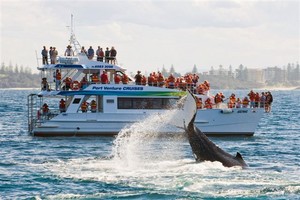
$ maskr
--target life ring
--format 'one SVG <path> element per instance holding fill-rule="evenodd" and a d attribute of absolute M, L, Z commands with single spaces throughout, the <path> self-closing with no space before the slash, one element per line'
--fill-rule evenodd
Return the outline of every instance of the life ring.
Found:
<path fill-rule="evenodd" d="M 80 82 L 76 81 L 73 81 L 71 84 L 71 89 L 74 90 L 78 90 L 82 87 L 81 86 Z"/>

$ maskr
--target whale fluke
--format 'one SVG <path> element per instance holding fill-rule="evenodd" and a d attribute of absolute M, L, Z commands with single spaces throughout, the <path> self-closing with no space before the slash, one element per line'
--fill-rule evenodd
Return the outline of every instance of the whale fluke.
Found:
<path fill-rule="evenodd" d="M 243 159 L 242 155 L 238 151 L 235 157 L 220 148 L 216 145 L 203 133 L 198 128 L 194 126 L 194 122 L 197 112 L 196 102 L 193 94 L 189 91 L 184 107 L 184 112 L 186 113 L 184 116 L 184 128 L 186 133 L 196 161 L 200 162 L 201 161 L 218 161 L 222 163 L 226 167 L 239 166 L 243 167 L 243 168 L 248 166 Z"/>

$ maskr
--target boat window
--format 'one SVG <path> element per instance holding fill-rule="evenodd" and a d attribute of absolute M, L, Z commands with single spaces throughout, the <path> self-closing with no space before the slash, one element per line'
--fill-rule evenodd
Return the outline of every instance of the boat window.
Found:
<path fill-rule="evenodd" d="M 178 99 L 172 98 L 174 99 L 168 98 L 125 98 L 122 97 L 118 98 L 118 109 L 169 109 L 173 107 L 176 104 L 177 100 Z"/>
<path fill-rule="evenodd" d="M 73 104 L 79 104 L 81 99 L 82 98 L 76 98 L 73 100 Z"/>

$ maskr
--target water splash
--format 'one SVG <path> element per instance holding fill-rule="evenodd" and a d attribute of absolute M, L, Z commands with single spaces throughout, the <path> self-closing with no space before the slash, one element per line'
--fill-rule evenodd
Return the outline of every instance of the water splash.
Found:
<path fill-rule="evenodd" d="M 125 167 L 132 168 L 147 167 L 148 164 L 158 162 L 165 160 L 173 160 L 182 157 L 182 148 L 181 150 L 182 143 L 178 139 L 182 140 L 183 135 L 183 130 L 176 127 L 174 125 L 182 123 L 182 109 L 173 109 L 159 114 L 153 114 L 144 120 L 133 124 L 132 125 L 121 130 L 115 140 L 112 152 L 113 159 Z M 164 137 L 169 136 L 171 137 Z"/>

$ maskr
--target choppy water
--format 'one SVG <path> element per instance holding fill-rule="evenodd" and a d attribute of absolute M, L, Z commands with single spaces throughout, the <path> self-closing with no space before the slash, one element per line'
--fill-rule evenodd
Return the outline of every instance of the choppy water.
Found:
<path fill-rule="evenodd" d="M 274 100 L 272 113 L 266 114 L 261 121 L 254 137 L 242 137 L 210 138 L 224 150 L 234 154 L 239 150 L 250 167 L 244 170 L 238 168 L 226 168 L 217 162 L 211 162 L 195 163 L 188 142 L 183 138 L 157 138 L 152 136 L 134 137 L 127 141 L 128 145 L 121 144 L 122 159 L 108 158 L 115 150 L 115 138 L 105 137 L 79 138 L 75 137 L 67 138 L 40 138 L 29 136 L 27 132 L 27 119 L 26 96 L 34 91 L 26 90 L 0 90 L 0 199 L 146 199 L 222 199 L 226 198 L 243 199 L 300 199 L 300 125 L 299 116 L 300 91 L 273 91 Z M 247 93 L 247 91 L 238 91 L 237 93 Z M 233 91 L 227 91 L 228 95 Z"/>

